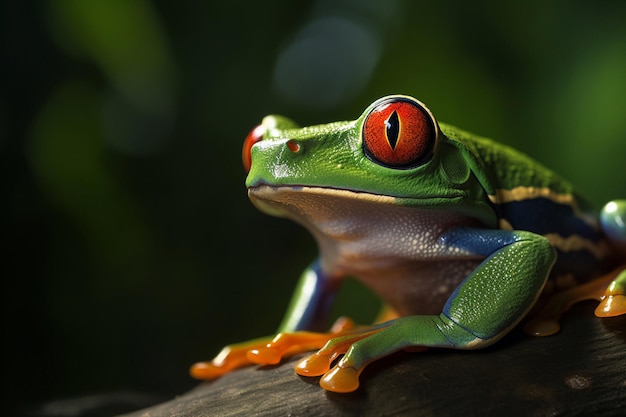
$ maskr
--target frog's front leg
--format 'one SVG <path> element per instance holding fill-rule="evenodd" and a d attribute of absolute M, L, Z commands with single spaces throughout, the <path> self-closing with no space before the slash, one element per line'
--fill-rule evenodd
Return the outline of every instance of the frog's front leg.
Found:
<path fill-rule="evenodd" d="M 327 320 L 329 310 L 337 288 L 337 282 L 326 277 L 316 262 L 304 271 L 300 279 L 289 308 L 276 336 L 269 336 L 241 343 L 234 344 L 224 347 L 220 353 L 211 361 L 199 362 L 193 365 L 190 369 L 191 376 L 198 379 L 214 379 L 235 369 L 252 364 L 276 364 L 285 356 L 322 347 L 330 337 L 339 335 L 354 327 L 353 322 L 342 319 L 337 321 L 329 333 L 317 333 L 312 330 L 322 330 Z"/>
<path fill-rule="evenodd" d="M 519 231 L 481 230 L 462 228 L 450 232 L 441 238 L 445 245 L 487 257 L 459 286 L 449 298 L 440 315 L 402 317 L 367 330 L 370 334 L 350 345 L 350 335 L 330 340 L 325 347 L 312 356 L 301 361 L 295 368 L 299 374 L 312 376 L 324 374 L 319 384 L 328 391 L 349 392 L 358 388 L 360 374 L 368 363 L 399 350 L 416 346 L 472 349 L 486 346 L 498 340 L 519 322 L 535 303 L 541 292 L 556 258 L 556 252 L 544 237 L 528 232 Z M 337 355 L 345 352 L 343 358 L 330 370 L 330 363 Z"/>

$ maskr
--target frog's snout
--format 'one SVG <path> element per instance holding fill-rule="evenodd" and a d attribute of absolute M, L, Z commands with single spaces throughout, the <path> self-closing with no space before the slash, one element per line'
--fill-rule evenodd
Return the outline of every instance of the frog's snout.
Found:
<path fill-rule="evenodd" d="M 247 136 L 244 142 L 242 150 L 242 160 L 244 168 L 249 173 L 252 163 L 251 149 L 253 145 L 261 141 L 267 129 L 266 125 L 261 124 L 252 130 Z"/>

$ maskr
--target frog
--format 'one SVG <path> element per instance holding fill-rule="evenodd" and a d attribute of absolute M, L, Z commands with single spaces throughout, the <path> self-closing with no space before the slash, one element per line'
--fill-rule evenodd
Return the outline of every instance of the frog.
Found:
<path fill-rule="evenodd" d="M 412 96 L 396 94 L 373 101 L 356 120 L 302 127 L 287 117 L 270 114 L 245 139 L 242 154 L 249 200 L 263 213 L 296 221 L 314 237 L 320 254 L 302 272 L 285 317 L 276 334 L 226 346 L 213 360 L 194 363 L 189 370 L 193 378 L 209 381 L 246 365 L 276 365 L 290 356 L 307 354 L 294 365 L 297 375 L 319 378 L 319 385 L 328 392 L 347 393 L 359 389 L 361 372 L 368 364 L 397 352 L 438 348 L 470 350 L 492 346 L 525 320 L 527 333 L 543 337 L 559 332 L 561 316 L 573 303 L 590 298 L 599 302 L 594 313 L 601 318 L 626 314 L 626 199 L 613 200 L 596 210 L 567 180 L 525 154 L 506 145 L 438 121 L 426 105 Z M 369 324 L 358 324 L 346 315 L 331 324 L 328 315 L 338 290 L 348 277 L 357 280 L 377 295 L 384 306 L 378 319 Z"/>

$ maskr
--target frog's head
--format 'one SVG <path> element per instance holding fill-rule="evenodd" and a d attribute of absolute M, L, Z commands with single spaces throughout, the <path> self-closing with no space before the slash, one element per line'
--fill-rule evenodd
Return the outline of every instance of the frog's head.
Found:
<path fill-rule="evenodd" d="M 469 169 L 455 150 L 445 139 L 434 116 L 424 104 L 409 96 L 395 95 L 382 98 L 372 103 L 357 120 L 300 128 L 295 122 L 280 116 L 268 116 L 248 135 L 243 148 L 243 161 L 248 174 L 246 182 L 251 198 L 265 211 L 279 214 L 261 201 L 274 201 L 275 192 L 297 191 L 349 195 L 354 199 L 373 199 L 398 205 L 423 205 L 428 206 L 448 204 L 463 197 L 464 191 L 460 184 L 468 181 Z"/>

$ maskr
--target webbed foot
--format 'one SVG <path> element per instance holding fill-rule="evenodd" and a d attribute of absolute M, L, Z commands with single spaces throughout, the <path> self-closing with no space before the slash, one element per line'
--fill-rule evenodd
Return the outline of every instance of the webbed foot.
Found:
<path fill-rule="evenodd" d="M 318 351 L 296 363 L 295 372 L 302 376 L 321 376 L 319 384 L 324 390 L 340 393 L 352 392 L 358 389 L 360 375 L 368 364 L 399 350 L 423 351 L 428 349 L 428 346 L 455 346 L 459 347 L 468 346 L 475 337 L 447 319 L 443 320 L 438 316 L 409 316 L 396 319 L 388 322 L 365 327 L 331 339 Z M 343 356 L 337 362 L 333 364 L 342 354 Z"/>
<path fill-rule="evenodd" d="M 354 363 L 351 359 L 351 354 L 346 355 L 338 364 L 331 368 L 333 361 L 337 359 L 340 355 L 344 355 L 351 350 L 358 349 L 353 346 L 360 340 L 365 339 L 382 330 L 382 328 L 379 328 L 358 334 L 332 339 L 319 351 L 300 361 L 295 368 L 296 373 L 302 376 L 322 376 L 319 383 L 321 387 L 328 391 L 340 393 L 345 393 L 355 391 L 359 386 L 359 377 L 363 370 L 369 362 Z"/>
<path fill-rule="evenodd" d="M 198 362 L 191 366 L 190 375 L 197 379 L 211 380 L 217 378 L 238 368 L 254 364 L 265 365 L 276 365 L 284 358 L 299 353 L 321 348 L 330 339 L 351 331 L 356 327 L 351 319 L 341 317 L 335 322 L 330 331 L 326 333 L 306 332 L 280 333 L 273 338 L 267 337 L 227 346 L 211 361 Z"/>
<path fill-rule="evenodd" d="M 333 361 L 337 359 L 339 356 L 344 354 L 357 342 L 381 331 L 383 327 L 377 326 L 372 326 L 361 331 L 347 335 L 334 337 L 328 341 L 322 348 L 315 353 L 305 358 L 296 364 L 295 369 L 296 373 L 302 376 L 318 376 L 326 374 L 330 369 Z"/>

